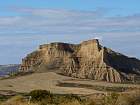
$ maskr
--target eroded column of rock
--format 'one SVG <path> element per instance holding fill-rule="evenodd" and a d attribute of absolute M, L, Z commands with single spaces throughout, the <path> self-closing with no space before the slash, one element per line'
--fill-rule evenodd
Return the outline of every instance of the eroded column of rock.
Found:
<path fill-rule="evenodd" d="M 84 78 L 88 78 L 98 80 L 103 80 L 113 82 L 121 82 L 121 80 L 120 76 L 118 72 L 116 72 L 116 70 L 111 67 L 108 66 L 104 61 L 104 47 L 101 47 L 99 44 L 98 40 L 90 40 L 92 41 L 83 42 L 81 45 L 81 47 L 78 53 L 78 55 L 82 56 L 82 58 L 80 62 L 81 67 L 79 71 L 79 77 Z"/>

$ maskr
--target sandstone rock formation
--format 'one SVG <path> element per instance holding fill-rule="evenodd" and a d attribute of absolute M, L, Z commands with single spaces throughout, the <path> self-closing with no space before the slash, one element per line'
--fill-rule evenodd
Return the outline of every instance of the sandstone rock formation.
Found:
<path fill-rule="evenodd" d="M 110 49 L 107 48 L 100 45 L 98 40 L 96 39 L 92 39 L 94 40 L 85 41 L 80 44 L 57 43 L 54 43 L 42 45 L 41 44 L 38 50 L 28 55 L 22 61 L 21 68 L 20 66 L 20 71 L 28 72 L 29 71 L 43 72 L 52 70 L 52 71 L 61 73 L 61 74 L 78 78 L 85 78 L 97 80 L 102 80 L 110 82 L 122 82 L 128 80 L 134 81 L 134 77 L 138 75 L 140 75 L 140 60 L 134 58 L 130 58 L 119 53 L 115 52 Z"/>

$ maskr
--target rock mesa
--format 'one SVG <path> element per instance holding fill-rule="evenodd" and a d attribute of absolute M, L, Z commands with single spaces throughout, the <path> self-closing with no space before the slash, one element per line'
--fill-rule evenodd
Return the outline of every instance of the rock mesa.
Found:
<path fill-rule="evenodd" d="M 21 68 L 20 66 L 20 71 L 25 72 L 31 71 L 40 72 L 52 71 L 60 73 L 64 75 L 70 76 L 78 78 L 84 78 L 96 80 L 101 80 L 111 82 L 116 82 L 131 81 L 135 81 L 135 77 L 140 75 L 140 60 L 139 60 L 135 58 L 130 58 L 124 55 L 111 50 L 111 49 L 101 46 L 98 40 L 94 39 L 92 40 L 85 41 L 79 44 L 58 43 L 52 43 L 48 44 L 40 45 L 39 49 L 26 56 L 22 61 Z"/>

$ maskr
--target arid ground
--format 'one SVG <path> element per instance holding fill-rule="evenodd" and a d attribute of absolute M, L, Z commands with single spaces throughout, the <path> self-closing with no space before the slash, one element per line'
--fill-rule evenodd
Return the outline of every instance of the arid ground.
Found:
<path fill-rule="evenodd" d="M 0 80 L 0 94 L 10 94 L 7 92 L 17 92 L 21 93 L 30 92 L 31 90 L 40 89 L 48 90 L 54 93 L 63 94 L 83 94 L 87 95 L 97 93 L 106 93 L 115 91 L 116 92 L 129 92 L 138 89 L 140 89 L 140 85 L 132 84 L 128 84 L 110 83 L 97 81 L 84 79 L 79 79 L 65 76 L 57 74 L 53 72 L 48 72 L 44 73 L 35 73 L 28 75 L 18 77 L 11 79 L 12 78 Z"/>

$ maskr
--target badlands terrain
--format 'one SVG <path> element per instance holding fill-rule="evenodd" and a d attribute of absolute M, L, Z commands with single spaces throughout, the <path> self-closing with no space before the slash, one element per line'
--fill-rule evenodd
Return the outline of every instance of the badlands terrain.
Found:
<path fill-rule="evenodd" d="M 22 59 L 22 63 L 19 65 L 7 65 L 1 66 L 1 73 L 7 75 L 0 79 L 0 105 L 49 105 L 109 105 L 139 105 L 140 101 L 139 102 L 140 96 L 140 60 L 126 56 L 120 53 L 114 51 L 101 45 L 97 39 L 92 39 L 94 40 L 85 41 L 79 44 L 72 44 L 56 42 L 55 43 L 40 45 L 39 49 L 29 54 L 24 58 Z"/>
<path fill-rule="evenodd" d="M 133 58 L 129 57 L 114 51 L 101 45 L 97 39 L 92 40 L 84 41 L 79 44 L 73 44 L 63 43 L 57 42 L 48 44 L 40 45 L 39 49 L 29 54 L 24 58 L 23 57 L 22 62 L 17 72 L 13 73 L 10 77 L 0 80 L 0 90 L 1 94 L 18 93 L 25 93 L 37 89 L 41 89 L 48 90 L 54 93 L 65 94 L 93 94 L 98 93 L 105 94 L 109 92 L 121 92 L 125 93 L 135 90 L 140 89 L 139 81 L 140 73 L 140 60 Z M 26 75 L 20 75 L 24 73 Z"/>

